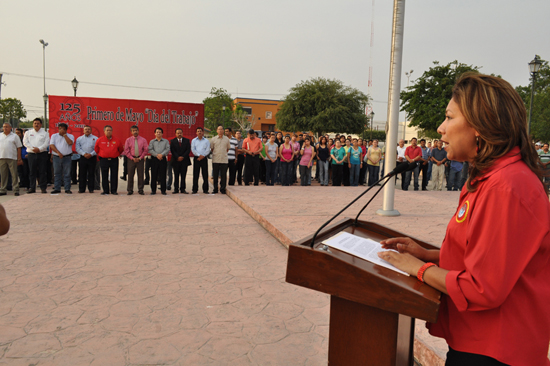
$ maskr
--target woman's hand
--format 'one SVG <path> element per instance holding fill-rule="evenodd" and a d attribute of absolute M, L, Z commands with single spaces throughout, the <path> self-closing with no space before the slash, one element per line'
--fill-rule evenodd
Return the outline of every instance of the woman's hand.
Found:
<path fill-rule="evenodd" d="M 422 247 L 413 240 L 407 237 L 398 237 L 384 240 L 380 242 L 383 249 L 392 249 L 397 251 L 403 254 L 407 253 L 421 260 L 426 261 L 426 257 L 428 250 Z"/>
<path fill-rule="evenodd" d="M 408 253 L 398 253 L 391 251 L 386 251 L 384 252 L 379 252 L 378 254 L 379 258 L 383 259 L 396 267 L 401 270 L 406 272 L 411 275 L 416 276 L 421 267 L 426 263 Z"/>

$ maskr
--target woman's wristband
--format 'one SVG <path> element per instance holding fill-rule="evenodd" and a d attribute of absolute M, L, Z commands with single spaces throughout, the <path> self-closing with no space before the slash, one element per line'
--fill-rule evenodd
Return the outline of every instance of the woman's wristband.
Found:
<path fill-rule="evenodd" d="M 426 263 L 421 267 L 417 273 L 417 277 L 421 282 L 425 282 L 424 279 L 424 274 L 427 269 L 433 266 L 436 266 L 436 264 L 429 262 L 427 263 Z"/>

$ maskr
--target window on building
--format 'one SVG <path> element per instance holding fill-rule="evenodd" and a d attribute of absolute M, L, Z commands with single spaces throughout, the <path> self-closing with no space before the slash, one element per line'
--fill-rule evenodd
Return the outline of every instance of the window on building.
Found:
<path fill-rule="evenodd" d="M 268 119 L 272 119 L 272 112 L 270 111 L 266 111 L 266 117 L 264 118 Z"/>
<path fill-rule="evenodd" d="M 247 113 L 246 114 L 249 116 L 252 115 L 252 108 L 250 107 L 242 107 L 243 111 Z"/>

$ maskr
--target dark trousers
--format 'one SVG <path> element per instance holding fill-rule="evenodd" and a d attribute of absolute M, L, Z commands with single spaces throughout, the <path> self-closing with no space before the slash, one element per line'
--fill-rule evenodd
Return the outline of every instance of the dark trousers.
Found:
<path fill-rule="evenodd" d="M 236 178 L 239 185 L 243 184 L 242 183 L 242 178 L 243 168 L 245 161 L 245 157 L 243 154 L 239 154 L 241 155 L 238 155 L 236 165 Z"/>
<path fill-rule="evenodd" d="M 259 185 L 259 175 L 260 171 L 259 167 L 260 163 L 259 157 L 258 155 L 254 156 L 247 154 L 245 160 L 245 176 L 244 181 L 245 185 L 249 185 L 254 179 L 254 185 L 257 186 Z"/>
<path fill-rule="evenodd" d="M 401 183 L 401 187 L 403 191 L 404 190 L 406 189 L 405 187 L 406 173 L 408 172 L 404 172 L 400 174 Z M 396 167 L 405 162 L 407 161 L 401 162 L 397 161 L 396 163 Z M 395 180 L 397 183 L 397 176 L 396 174 Z"/>
<path fill-rule="evenodd" d="M 428 170 L 429 166 L 428 164 L 424 164 L 420 166 L 420 168 L 422 175 L 422 188 L 423 190 L 427 189 L 428 181 Z"/>
<path fill-rule="evenodd" d="M 344 187 L 345 186 L 350 186 L 350 170 L 347 162 L 344 162 L 343 167 L 343 174 L 342 179 Z"/>
<path fill-rule="evenodd" d="M 118 183 L 118 173 L 119 163 L 118 158 L 101 158 L 100 156 L 99 160 L 101 172 L 101 180 L 103 192 L 107 194 L 112 193 L 117 193 Z"/>
<path fill-rule="evenodd" d="M 235 159 L 229 160 L 228 161 L 229 178 L 228 185 L 232 186 L 235 184 L 236 174 L 236 168 Z"/>
<path fill-rule="evenodd" d="M 208 193 L 209 188 L 208 183 L 208 162 L 206 157 L 199 161 L 198 157 L 194 157 L 193 166 L 193 184 L 192 189 L 193 193 L 198 192 L 198 188 L 199 174 L 202 173 L 202 177 L 203 181 L 202 188 L 204 193 Z"/>
<path fill-rule="evenodd" d="M 340 186 L 342 185 L 343 171 L 343 165 L 333 164 L 332 165 L 332 178 L 333 186 Z M 349 179 L 349 175 L 348 173 L 348 177 Z"/>
<path fill-rule="evenodd" d="M 128 160 L 127 156 L 123 156 L 123 176 L 125 179 L 128 173 Z"/>
<path fill-rule="evenodd" d="M 300 175 L 300 181 L 301 186 L 307 186 L 310 177 L 311 171 L 311 167 L 310 167 L 303 165 L 299 165 Z"/>
<path fill-rule="evenodd" d="M 227 180 L 227 172 L 228 164 L 222 163 L 214 163 L 212 164 L 213 176 L 213 192 L 216 193 L 218 192 L 218 180 L 219 176 L 221 176 L 220 183 L 220 191 L 225 194 L 226 190 Z"/>
<path fill-rule="evenodd" d="M 151 158 L 145 158 L 145 185 L 150 184 L 150 176 L 151 162 Z"/>
<path fill-rule="evenodd" d="M 167 161 L 167 172 L 166 176 L 167 182 L 167 189 L 170 190 L 173 182 L 173 172 L 172 161 L 170 160 L 171 161 Z"/>
<path fill-rule="evenodd" d="M 186 189 L 186 178 L 188 166 L 187 165 L 184 161 L 172 161 L 172 163 L 174 174 L 174 192 L 184 192 Z M 180 179 L 181 177 L 181 181 L 180 183 Z"/>
<path fill-rule="evenodd" d="M 405 177 L 404 190 L 408 190 L 408 188 L 410 184 L 412 176 L 414 172 L 414 190 L 418 190 L 419 188 L 419 177 L 420 167 L 418 166 L 411 171 L 407 171 Z"/>
<path fill-rule="evenodd" d="M 368 186 L 373 186 L 376 182 L 378 179 L 380 166 L 369 165 L 367 164 L 365 162 L 365 165 L 367 165 L 368 173 Z"/>
<path fill-rule="evenodd" d="M 72 184 L 76 185 L 77 183 L 77 169 L 79 160 L 84 157 L 81 157 L 81 158 L 74 160 L 71 161 L 71 176 Z"/>
<path fill-rule="evenodd" d="M 23 159 L 23 165 L 18 165 L 18 171 L 20 187 L 28 188 L 29 186 L 29 168 L 28 159 Z"/>
<path fill-rule="evenodd" d="M 291 181 L 293 177 L 292 176 L 293 171 L 295 164 L 294 166 L 294 161 L 286 162 L 282 160 L 280 161 L 281 177 L 282 186 L 288 186 L 293 185 Z"/>
<path fill-rule="evenodd" d="M 471 366 L 506 366 L 506 365 L 493 358 L 487 356 L 453 350 L 450 346 L 446 359 L 445 366 L 462 366 L 466 365 Z"/>
<path fill-rule="evenodd" d="M 93 156 L 88 159 L 82 156 L 79 160 L 79 191 L 83 193 L 86 189 L 87 185 L 90 192 L 93 192 L 95 187 L 95 173 L 97 160 L 97 156 Z"/>
<path fill-rule="evenodd" d="M 127 176 L 127 192 L 133 192 L 134 182 L 134 176 L 137 169 L 138 192 L 144 192 L 144 173 L 145 161 L 141 160 L 137 163 L 130 159 L 127 159 L 127 167 L 128 171 Z"/>
<path fill-rule="evenodd" d="M 269 158 L 265 160 L 266 172 L 266 185 L 269 186 L 273 186 L 275 182 L 275 179 L 277 162 L 272 162 Z"/>
<path fill-rule="evenodd" d="M 266 182 L 266 166 L 264 162 L 264 159 L 260 158 L 260 181 L 264 183 Z"/>
<path fill-rule="evenodd" d="M 150 185 L 152 193 L 155 193 L 157 189 L 157 177 L 161 176 L 160 183 L 160 189 L 162 193 L 166 193 L 166 188 L 167 164 L 166 157 L 163 157 L 162 160 L 159 160 L 155 157 L 151 157 L 151 178 Z"/>
<path fill-rule="evenodd" d="M 49 156 L 47 152 L 42 152 L 37 154 L 35 153 L 29 153 L 27 157 L 29 164 L 29 188 L 35 190 L 36 186 L 37 179 L 38 177 L 39 185 L 40 189 L 45 190 L 47 189 L 47 170 L 49 167 Z"/>
<path fill-rule="evenodd" d="M 368 164 L 365 162 L 363 162 L 363 166 L 360 168 L 359 183 L 360 185 L 365 184 L 367 180 L 367 176 Z M 370 181 L 370 178 L 369 179 Z"/>

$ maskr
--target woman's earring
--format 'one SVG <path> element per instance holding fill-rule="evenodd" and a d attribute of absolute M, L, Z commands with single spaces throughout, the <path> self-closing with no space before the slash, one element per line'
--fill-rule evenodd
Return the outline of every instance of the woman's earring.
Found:
<path fill-rule="evenodd" d="M 479 138 L 480 137 L 476 136 L 476 153 L 478 153 L 480 148 L 479 143 Z"/>

